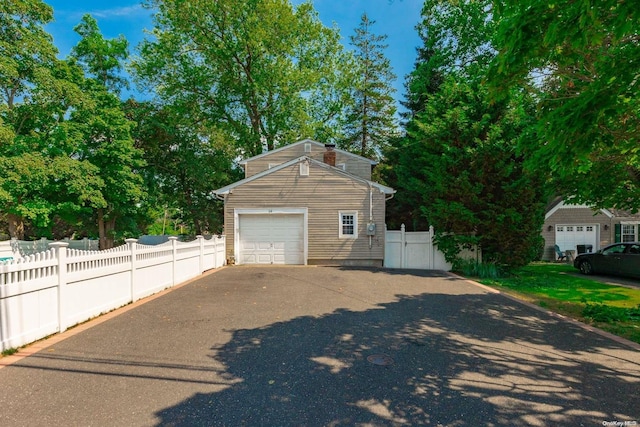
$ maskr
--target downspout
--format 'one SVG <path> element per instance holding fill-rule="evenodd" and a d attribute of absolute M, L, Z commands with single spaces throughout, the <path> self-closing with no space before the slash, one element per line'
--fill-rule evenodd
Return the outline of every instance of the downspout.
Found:
<path fill-rule="evenodd" d="M 373 201 L 373 197 L 372 192 L 373 194 L 373 188 L 371 182 L 369 182 L 369 224 L 373 223 L 373 204 L 372 206 Z M 369 234 L 369 248 L 371 251 L 372 247 L 372 239 L 373 235 Z"/>

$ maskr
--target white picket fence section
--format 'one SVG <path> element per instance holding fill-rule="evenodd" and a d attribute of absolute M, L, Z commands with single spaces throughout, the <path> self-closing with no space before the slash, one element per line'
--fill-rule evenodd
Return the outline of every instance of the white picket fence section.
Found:
<path fill-rule="evenodd" d="M 169 242 L 155 246 L 140 245 L 136 239 L 128 239 L 125 245 L 105 251 L 86 251 L 68 248 L 68 242 L 52 242 L 48 250 L 25 257 L 0 263 L 0 346 L 2 350 L 19 347 L 58 332 L 62 332 L 72 326 L 195 277 L 208 270 L 221 267 L 225 264 L 225 238 L 221 236 L 207 239 L 199 235 L 196 240 L 189 242 L 178 242 L 176 237 L 170 237 Z"/>
<path fill-rule="evenodd" d="M 451 270 L 451 264 L 446 261 L 443 253 L 439 251 L 433 242 L 434 230 L 431 226 L 428 231 L 410 232 L 406 232 L 404 223 L 399 231 L 392 231 L 386 230 L 385 235 L 385 251 L 384 264 L 385 268 L 412 269 L 443 270 L 447 271 Z"/>

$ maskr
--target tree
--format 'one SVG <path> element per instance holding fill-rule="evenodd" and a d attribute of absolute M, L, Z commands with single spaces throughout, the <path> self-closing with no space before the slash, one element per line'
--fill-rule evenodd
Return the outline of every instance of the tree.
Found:
<path fill-rule="evenodd" d="M 531 168 L 551 171 L 553 179 L 551 183 L 559 194 L 568 199 L 602 208 L 624 208 L 635 210 L 640 209 L 640 157 L 638 146 L 640 131 L 640 10 L 634 2 L 608 0 L 589 2 L 531 0 L 526 2 L 511 0 L 493 2 L 495 21 L 499 23 L 493 43 L 498 52 L 489 79 L 496 96 L 508 94 L 512 87 L 527 87 L 538 99 L 537 120 L 541 141 L 534 142 L 536 155 L 531 160 Z"/>
<path fill-rule="evenodd" d="M 126 42 L 121 38 L 115 40 L 105 40 L 101 34 L 96 21 L 91 16 L 85 15 L 80 23 L 75 29 L 82 37 L 78 44 L 72 49 L 72 55 L 83 67 L 88 76 L 82 78 L 80 84 L 89 100 L 76 108 L 71 115 L 71 119 L 76 125 L 76 130 L 82 135 L 83 143 L 77 147 L 76 154 L 80 160 L 85 160 L 96 166 L 104 183 L 102 191 L 105 204 L 97 208 L 95 213 L 101 249 L 113 247 L 116 236 L 116 220 L 135 214 L 138 204 L 145 195 L 142 178 L 139 172 L 144 164 L 141 151 L 136 148 L 131 133 L 132 123 L 126 118 L 122 102 L 111 90 L 117 91 L 122 84 L 122 78 L 117 74 L 121 68 L 120 61 L 126 58 Z"/>
<path fill-rule="evenodd" d="M 150 198 L 155 206 L 164 206 L 163 216 L 168 209 L 179 215 L 192 234 L 221 233 L 222 223 L 222 204 L 212 200 L 211 189 L 223 186 L 229 182 L 241 179 L 240 170 L 234 170 L 231 163 L 233 147 L 228 138 L 215 128 L 210 129 L 201 125 L 197 128 L 168 107 L 158 107 L 149 102 L 140 103 L 130 100 L 127 104 L 127 116 L 138 125 L 133 132 L 138 147 L 143 149 L 146 165 L 143 171 Z"/>
<path fill-rule="evenodd" d="M 515 96 L 507 102 L 494 103 L 484 87 L 476 82 L 467 82 L 450 75 L 415 120 L 415 130 L 400 148 L 400 162 L 396 168 L 403 191 L 417 195 L 421 215 L 436 229 L 436 242 L 449 261 L 455 263 L 461 249 L 477 245 L 482 249 L 483 261 L 510 267 L 522 266 L 538 256 L 540 233 L 544 216 L 545 196 L 540 176 L 528 173 L 524 168 L 525 155 L 517 150 L 517 144 L 530 135 L 525 134 L 530 124 L 528 102 L 521 96 Z"/>
<path fill-rule="evenodd" d="M 112 39 L 105 39 L 101 33 L 96 20 L 90 15 L 84 15 L 80 23 L 73 29 L 82 37 L 72 51 L 72 56 L 76 58 L 88 74 L 93 76 L 99 82 L 108 89 L 116 93 L 123 87 L 128 88 L 128 81 L 120 73 L 123 69 L 123 63 L 128 57 L 128 42 L 121 34 L 118 38 Z"/>
<path fill-rule="evenodd" d="M 156 8 L 153 38 L 143 42 L 140 49 L 140 58 L 132 64 L 137 77 L 142 84 L 154 89 L 163 103 L 179 110 L 194 123 L 208 122 L 209 126 L 215 125 L 232 137 L 245 157 L 262 153 L 263 147 L 270 150 L 279 145 L 318 133 L 329 133 L 327 125 L 339 117 L 348 87 L 339 67 L 349 68 L 348 58 L 339 42 L 339 31 L 322 25 L 311 3 L 306 2 L 294 7 L 287 0 L 253 0 L 243 3 L 241 8 L 235 0 L 205 1 L 150 0 L 149 5 Z"/>
<path fill-rule="evenodd" d="M 24 238 L 24 222 L 31 222 L 38 226 L 47 227 L 54 215 L 77 212 L 89 206 L 98 206 L 105 202 L 100 191 L 103 185 L 95 166 L 72 156 L 77 135 L 67 119 L 73 108 L 85 99 L 75 81 L 82 71 L 69 62 L 59 60 L 50 35 L 42 27 L 53 18 L 52 8 L 38 0 L 26 0 L 18 2 L 0 2 L 0 93 L 2 100 L 0 107 L 0 205 L 9 225 L 11 237 Z"/>
<path fill-rule="evenodd" d="M 537 137 L 531 126 L 532 99 L 516 89 L 498 103 L 493 99 L 484 84 L 491 55 L 490 39 L 493 29 L 486 2 L 441 2 L 436 0 L 425 3 L 420 29 L 425 44 L 415 70 L 407 81 L 409 111 L 405 125 L 406 136 L 393 140 L 393 146 L 385 152 L 395 163 L 386 166 L 385 175 L 394 181 L 389 184 L 398 190 L 400 202 L 407 207 L 402 218 L 423 226 L 432 224 L 436 230 L 436 242 L 448 260 L 456 265 L 462 249 L 477 245 L 481 248 L 484 262 L 494 262 L 507 268 L 524 265 L 538 255 L 540 235 L 546 198 L 543 184 L 545 175 L 524 169 L 524 164 L 530 153 L 520 147 L 530 147 Z"/>
<path fill-rule="evenodd" d="M 392 83 L 395 78 L 390 62 L 384 55 L 386 35 L 375 35 L 370 28 L 376 23 L 370 20 L 367 15 L 363 13 L 359 27 L 350 38 L 351 44 L 355 50 L 355 58 L 357 66 L 357 72 L 353 86 L 355 103 L 349 106 L 345 124 L 346 132 L 345 138 L 341 144 L 343 148 L 365 157 L 374 158 L 380 158 L 382 148 L 390 138 L 397 134 L 397 128 L 394 117 L 396 112 Z"/>

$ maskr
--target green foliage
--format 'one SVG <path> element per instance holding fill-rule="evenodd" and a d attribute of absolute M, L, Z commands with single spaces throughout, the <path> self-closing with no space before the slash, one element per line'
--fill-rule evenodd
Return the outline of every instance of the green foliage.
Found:
<path fill-rule="evenodd" d="M 392 83 L 395 78 L 389 60 L 384 55 L 386 35 L 375 35 L 372 31 L 372 26 L 376 23 L 363 14 L 359 25 L 350 39 L 355 51 L 356 74 L 353 83 L 353 97 L 355 102 L 348 107 L 344 125 L 346 135 L 340 144 L 341 148 L 372 159 L 379 158 L 382 147 L 386 145 L 389 139 L 398 134 L 394 116 L 396 111 Z"/>
<path fill-rule="evenodd" d="M 127 114 L 130 119 L 138 124 L 133 131 L 137 146 L 143 149 L 147 166 L 142 171 L 151 199 L 156 206 L 165 206 L 179 222 L 195 235 L 220 232 L 222 228 L 222 203 L 211 198 L 210 189 L 223 186 L 230 182 L 241 179 L 241 170 L 232 168 L 233 148 L 228 137 L 215 127 L 210 128 L 204 123 L 197 125 L 191 123 L 170 107 L 160 108 L 151 103 L 138 103 L 130 100 L 127 104 Z M 159 214 L 164 218 L 165 210 Z"/>
<path fill-rule="evenodd" d="M 480 245 L 484 261 L 512 267 L 523 266 L 538 256 L 539 232 L 543 219 L 544 197 L 540 180 L 537 176 L 529 174 L 523 168 L 524 156 L 516 150 L 516 145 L 528 123 L 527 99 L 516 97 L 508 103 L 493 104 L 485 89 L 477 83 L 460 81 L 460 77 L 446 77 L 439 91 L 431 96 L 422 113 L 418 114 L 411 124 L 416 128 L 399 144 L 399 164 L 394 167 L 398 177 L 397 189 L 413 195 L 415 206 L 421 207 L 419 212 L 436 231 L 436 242 L 449 262 L 455 262 L 461 250 Z"/>
<path fill-rule="evenodd" d="M 238 145 L 242 158 L 262 153 L 264 145 L 269 151 L 280 144 L 319 134 L 331 139 L 331 125 L 341 114 L 343 102 L 348 95 L 351 61 L 343 49 L 337 29 L 324 27 L 310 1 L 294 7 L 287 0 L 252 0 L 239 7 L 235 0 L 203 1 L 151 0 L 150 5 L 156 9 L 153 37 L 146 40 L 140 47 L 140 58 L 133 63 L 133 70 L 142 84 L 154 89 L 164 105 L 170 105 L 194 123 L 207 123 L 207 127 L 217 126 Z"/>
<path fill-rule="evenodd" d="M 406 136 L 393 141 L 393 147 L 385 151 L 385 156 L 395 162 L 382 170 L 385 182 L 398 190 L 397 202 L 402 208 L 391 208 L 390 213 L 401 211 L 413 223 L 432 225 L 436 231 L 435 240 L 449 262 L 457 264 L 461 251 L 478 247 L 482 250 L 483 261 L 506 269 L 525 265 L 538 256 L 544 211 L 544 171 L 529 171 L 523 168 L 530 153 L 520 147 L 524 142 L 537 141 L 535 132 L 531 132 L 533 100 L 516 89 L 497 102 L 484 85 L 488 65 L 493 55 L 490 42 L 494 29 L 488 1 L 474 2 L 444 2 L 433 0 L 425 3 L 419 30 L 425 44 L 420 51 L 416 69 L 407 80 L 409 112 L 406 116 Z"/>
<path fill-rule="evenodd" d="M 117 91 L 122 87 L 128 87 L 128 81 L 118 73 L 123 69 L 122 61 L 126 60 L 128 56 L 128 41 L 121 35 L 115 39 L 104 39 L 99 29 L 97 21 L 90 15 L 84 15 L 80 24 L 73 29 L 82 37 L 72 51 L 72 55 L 79 60 L 81 64 L 88 74 L 92 75 L 104 86 L 113 91 Z"/>
<path fill-rule="evenodd" d="M 608 0 L 592 2 L 530 0 L 525 2 L 516 0 L 493 1 L 494 20 L 499 23 L 492 44 L 498 51 L 488 80 L 496 96 L 508 95 L 512 87 L 525 88 L 534 93 L 538 102 L 537 123 L 538 141 L 528 141 L 526 147 L 534 153 L 529 164 L 530 169 L 549 170 L 557 193 L 572 201 L 585 203 L 602 208 L 625 208 L 633 210 L 640 208 L 640 153 L 639 147 L 640 123 L 640 46 L 637 29 L 640 23 L 640 10 L 635 2 Z"/>
<path fill-rule="evenodd" d="M 474 260 L 457 260 L 456 263 L 453 267 L 453 271 L 459 272 L 464 276 L 481 278 L 484 279 L 496 279 L 505 274 L 500 267 L 494 263 L 485 263 Z"/>
<path fill-rule="evenodd" d="M 16 348 L 8 348 L 10 349 L 3 350 L 1 354 L 3 355 L 1 356 L 9 356 L 14 354 L 18 352 L 18 349 Z"/>
<path fill-rule="evenodd" d="M 640 322 L 640 304 L 634 308 L 627 308 L 615 307 L 599 303 L 593 304 L 587 302 L 582 312 L 584 318 L 597 322 L 603 322 L 608 323 L 628 321 L 632 321 L 632 320 Z"/>

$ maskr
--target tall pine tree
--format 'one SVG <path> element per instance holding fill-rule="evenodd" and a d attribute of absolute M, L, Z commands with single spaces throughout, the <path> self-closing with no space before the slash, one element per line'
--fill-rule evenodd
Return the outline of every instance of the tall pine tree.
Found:
<path fill-rule="evenodd" d="M 348 109 L 345 126 L 345 138 L 342 144 L 342 148 L 360 155 L 371 158 L 380 158 L 381 150 L 393 136 L 397 135 L 397 128 L 395 118 L 396 109 L 393 95 L 395 91 L 392 85 L 393 81 L 396 77 L 392 70 L 389 59 L 384 55 L 386 35 L 377 35 L 373 33 L 371 28 L 376 22 L 369 19 L 365 12 L 361 18 L 361 23 L 350 38 L 351 44 L 354 48 L 357 67 L 356 79 L 353 91 L 354 102 Z"/>

